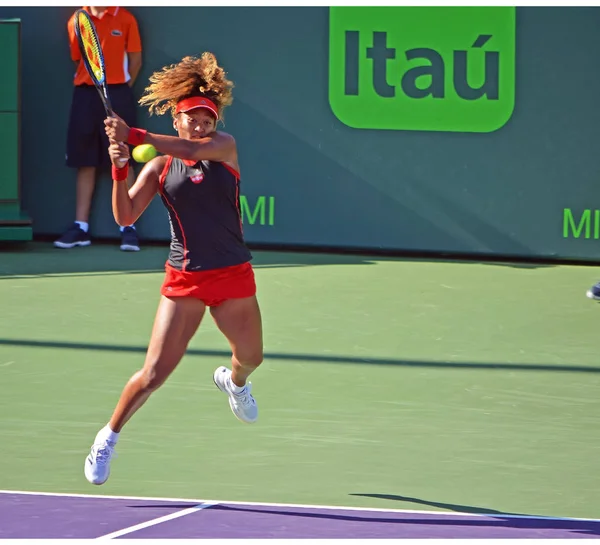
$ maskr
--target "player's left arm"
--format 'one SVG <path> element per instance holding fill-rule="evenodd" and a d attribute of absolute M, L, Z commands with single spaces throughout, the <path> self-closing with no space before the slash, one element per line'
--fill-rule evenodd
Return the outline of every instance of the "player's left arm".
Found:
<path fill-rule="evenodd" d="M 190 140 L 184 139 L 174 136 L 170 136 L 151 133 L 146 133 L 144 142 L 153 145 L 159 152 L 183 159 L 198 161 L 204 160 L 220 162 L 231 162 L 235 161 L 237 156 L 235 139 L 229 134 L 215 131 L 210 135 L 200 139 Z"/>
<path fill-rule="evenodd" d="M 189 140 L 176 137 L 145 132 L 143 141 L 133 142 L 130 138 L 130 128 L 119 116 L 115 115 L 104 120 L 106 131 L 109 138 L 118 141 L 125 141 L 132 145 L 138 145 L 142 143 L 153 145 L 161 153 L 182 159 L 198 161 L 204 160 L 237 164 L 237 149 L 235 139 L 229 134 L 215 131 L 210 135 L 201 139 Z"/>

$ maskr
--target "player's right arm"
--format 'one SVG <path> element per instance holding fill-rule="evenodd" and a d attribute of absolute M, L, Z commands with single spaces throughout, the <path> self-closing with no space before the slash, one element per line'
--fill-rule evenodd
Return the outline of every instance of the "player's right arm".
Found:
<path fill-rule="evenodd" d="M 140 173 L 132 187 L 128 189 L 126 180 L 119 181 L 113 180 L 112 203 L 113 215 L 118 225 L 123 226 L 133 225 L 148 206 L 158 191 L 160 176 L 167 160 L 167 156 L 158 156 L 147 163 Z M 116 166 L 124 159 L 129 159 L 129 150 L 127 144 L 111 142 L 109 152 L 112 164 Z"/>

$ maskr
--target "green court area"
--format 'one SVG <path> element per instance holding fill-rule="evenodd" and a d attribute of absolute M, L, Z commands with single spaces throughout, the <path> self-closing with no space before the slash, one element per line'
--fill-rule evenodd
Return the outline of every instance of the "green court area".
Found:
<path fill-rule="evenodd" d="M 86 249 L 56 250 L 49 244 L 35 243 L 21 249 L 3 246 L 0 252 L 0 435 L 2 442 L 0 489 L 375 507 L 382 508 L 470 511 L 599 518 L 600 403 L 600 306 L 584 297 L 586 288 L 600 278 L 599 267 L 439 261 L 263 252 L 255 252 L 255 264 L 265 330 L 265 362 L 251 379 L 261 415 L 256 425 L 243 425 L 234 418 L 225 397 L 212 384 L 213 369 L 228 362 L 228 345 L 207 316 L 179 369 L 124 429 L 107 485 L 92 488 L 83 477 L 83 463 L 95 434 L 108 420 L 126 379 L 142 364 L 158 300 L 167 248 L 147 247 L 138 254 L 121 253 L 116 246 L 97 245 Z"/>

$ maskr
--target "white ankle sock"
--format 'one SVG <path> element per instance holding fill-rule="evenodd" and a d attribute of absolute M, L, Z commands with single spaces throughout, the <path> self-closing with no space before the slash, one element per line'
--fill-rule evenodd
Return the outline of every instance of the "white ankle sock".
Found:
<path fill-rule="evenodd" d="M 245 388 L 246 387 L 245 385 L 241 387 L 236 385 L 230 378 L 230 382 L 231 390 L 235 393 L 237 394 L 242 392 Z"/>
<path fill-rule="evenodd" d="M 89 226 L 88 222 L 76 221 L 75 221 L 84 232 L 88 232 Z"/>
<path fill-rule="evenodd" d="M 119 432 L 113 432 L 108 424 L 98 432 L 97 437 L 99 439 L 107 440 L 109 442 L 115 444 L 117 443 L 119 436 Z"/>

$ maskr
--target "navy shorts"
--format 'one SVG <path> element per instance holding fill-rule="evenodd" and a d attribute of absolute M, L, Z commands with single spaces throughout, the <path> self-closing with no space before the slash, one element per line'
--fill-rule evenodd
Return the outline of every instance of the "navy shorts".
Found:
<path fill-rule="evenodd" d="M 74 86 L 68 127 L 67 140 L 66 165 L 73 168 L 84 167 L 93 167 L 104 168 L 110 166 L 110 159 L 108 153 L 108 139 L 105 133 L 104 122 L 106 114 L 102 101 L 95 86 Z M 108 85 L 108 92 L 113 110 L 130 126 L 136 126 L 136 105 L 132 90 L 127 83 L 117 85 Z"/>

